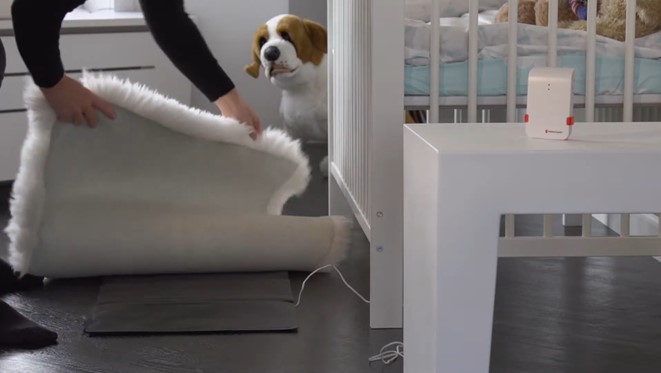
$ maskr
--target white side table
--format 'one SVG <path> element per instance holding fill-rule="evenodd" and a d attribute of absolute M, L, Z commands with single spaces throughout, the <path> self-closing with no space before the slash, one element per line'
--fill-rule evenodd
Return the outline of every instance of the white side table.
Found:
<path fill-rule="evenodd" d="M 577 123 L 570 141 L 535 140 L 527 138 L 522 124 L 460 124 L 406 125 L 404 131 L 404 371 L 414 373 L 487 373 L 489 369 L 497 262 L 499 250 L 500 217 L 505 214 L 661 213 L 661 123 L 642 123 Z M 631 255 L 648 255 L 661 251 L 658 236 L 646 250 L 633 250 Z M 611 245 L 605 255 L 627 255 L 625 244 L 617 252 Z M 548 251 L 557 245 L 540 245 Z M 536 257 L 545 255 L 534 247 Z M 577 251 L 582 247 L 569 241 Z M 558 250 L 562 250 L 562 240 L 558 240 Z"/>

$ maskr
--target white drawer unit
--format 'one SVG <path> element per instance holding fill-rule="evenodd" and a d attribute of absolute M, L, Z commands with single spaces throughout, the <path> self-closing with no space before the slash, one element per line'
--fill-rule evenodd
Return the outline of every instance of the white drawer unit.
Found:
<path fill-rule="evenodd" d="M 79 11 L 69 15 L 63 24 L 60 45 L 61 54 L 65 68 L 70 75 L 75 77 L 80 76 L 81 70 L 100 71 L 143 84 L 190 106 L 192 89 L 192 84 L 171 62 L 155 42 L 139 13 L 106 13 L 105 16 L 83 17 Z M 20 151 L 26 132 L 27 120 L 23 100 L 23 92 L 26 81 L 30 77 L 17 49 L 10 21 L 0 21 L 0 33 L 7 55 L 7 66 L 4 80 L 0 92 L 0 182 L 13 180 L 19 167 Z"/>

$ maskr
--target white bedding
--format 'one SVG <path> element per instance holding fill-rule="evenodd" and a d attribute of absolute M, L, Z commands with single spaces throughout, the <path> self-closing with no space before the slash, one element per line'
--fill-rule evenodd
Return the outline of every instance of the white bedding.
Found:
<path fill-rule="evenodd" d="M 440 36 L 441 43 L 440 50 L 440 63 L 460 62 L 468 59 L 468 13 L 455 17 L 441 17 L 440 22 L 441 29 Z M 505 23 L 492 23 L 498 10 L 488 10 L 479 13 L 478 40 L 478 55 L 480 59 L 490 58 L 494 59 L 507 58 L 508 52 L 508 31 L 509 25 Z M 409 65 L 428 65 L 430 44 L 431 26 L 429 22 L 413 19 L 406 19 L 405 32 L 405 63 Z M 518 24 L 518 56 L 543 56 L 547 54 L 548 28 L 534 25 Z M 586 33 L 582 31 L 559 29 L 557 35 L 558 55 L 585 53 Z M 635 54 L 638 58 L 661 59 L 661 32 L 636 40 Z M 624 56 L 624 43 L 597 35 L 597 56 Z"/>
<path fill-rule="evenodd" d="M 431 0 L 405 0 L 405 17 L 422 21 L 429 22 L 431 13 Z M 457 17 L 468 12 L 469 10 L 469 3 L 465 0 L 439 0 L 440 17 Z M 493 10 L 495 11 L 509 0 L 479 0 L 479 11 Z"/>

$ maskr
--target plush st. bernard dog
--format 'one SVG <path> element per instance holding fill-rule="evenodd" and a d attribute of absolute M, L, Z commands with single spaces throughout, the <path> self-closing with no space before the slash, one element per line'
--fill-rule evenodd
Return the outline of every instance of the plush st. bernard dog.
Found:
<path fill-rule="evenodd" d="M 259 77 L 260 67 L 264 67 L 264 74 L 271 83 L 282 90 L 280 110 L 284 120 L 284 129 L 292 136 L 308 142 L 327 142 L 327 70 L 326 66 L 327 44 L 327 33 L 324 27 L 313 21 L 288 14 L 283 14 L 272 18 L 258 28 L 254 36 L 252 51 L 252 63 L 245 67 L 246 72 L 255 78 Z M 327 173 L 327 160 L 325 157 L 321 165 L 322 172 Z"/>

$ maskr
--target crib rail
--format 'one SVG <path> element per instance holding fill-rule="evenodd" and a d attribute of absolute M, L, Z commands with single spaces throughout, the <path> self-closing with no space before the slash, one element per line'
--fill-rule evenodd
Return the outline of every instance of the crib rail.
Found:
<path fill-rule="evenodd" d="M 527 99 L 517 91 L 518 51 L 517 47 L 520 30 L 517 20 L 518 0 L 509 0 L 511 16 L 508 26 L 507 81 L 506 97 L 478 96 L 479 70 L 479 39 L 478 16 L 481 0 L 466 0 L 469 6 L 468 29 L 468 90 L 466 96 L 454 97 L 440 95 L 441 76 L 440 71 L 440 0 L 429 0 L 431 5 L 429 97 L 404 97 L 404 0 L 328 0 L 329 50 L 329 170 L 370 242 L 370 290 L 372 297 L 370 308 L 370 322 L 373 327 L 396 327 L 400 323 L 402 223 L 402 126 L 404 119 L 404 108 L 428 110 L 427 122 L 438 123 L 442 117 L 444 122 L 522 122 Z M 622 96 L 596 95 L 597 69 L 596 1 L 588 2 L 588 31 L 585 35 L 586 47 L 586 84 L 584 96 L 575 96 L 577 111 L 576 122 L 617 121 L 651 121 L 661 119 L 661 95 L 634 95 L 635 55 L 634 32 L 636 1 L 627 1 L 627 36 L 623 46 L 625 61 L 625 85 Z M 579 217 L 586 232 L 575 238 L 556 237 L 552 228 L 558 216 L 548 216 L 538 245 L 553 245 L 560 243 L 579 249 L 573 240 L 585 240 L 601 245 L 619 245 L 625 239 L 634 239 L 633 244 L 651 245 L 646 238 L 631 237 L 634 215 L 618 214 L 622 222 L 618 238 L 591 237 L 590 232 L 594 219 L 601 220 L 601 215 L 587 213 Z M 505 217 L 505 230 L 502 249 L 505 256 L 523 253 L 517 245 L 530 246 L 529 238 L 516 236 L 515 215 Z M 558 66 L 557 6 L 561 0 L 550 0 L 547 65 Z"/>
<path fill-rule="evenodd" d="M 465 108 L 465 117 L 469 123 L 477 121 L 481 107 L 506 105 L 506 122 L 521 121 L 521 115 L 517 115 L 517 108 L 525 107 L 525 97 L 518 96 L 516 88 L 516 78 L 518 54 L 517 43 L 519 32 L 517 25 L 518 13 L 518 0 L 507 0 L 509 7 L 509 47 L 507 60 L 508 74 L 506 99 L 498 97 L 477 97 L 478 73 L 478 15 L 480 7 L 480 0 L 467 0 L 469 5 L 468 38 L 468 97 L 444 97 L 439 95 L 439 85 L 444 83 L 439 80 L 440 22 L 431 22 L 430 33 L 430 81 L 429 97 L 413 97 L 406 102 L 411 107 L 423 107 L 429 109 L 428 122 L 437 123 L 441 115 L 440 110 L 456 110 L 457 105 Z M 657 95 L 634 96 L 635 61 L 635 20 L 636 0 L 626 2 L 626 38 L 624 42 L 625 73 L 623 97 L 601 97 L 600 102 L 596 102 L 596 47 L 597 39 L 596 30 L 597 8 L 596 2 L 588 2 L 588 14 L 586 39 L 586 95 L 576 97 L 576 105 L 585 107 L 585 122 L 594 122 L 596 105 L 615 105 L 623 111 L 622 121 L 632 121 L 634 117 L 634 103 L 646 105 L 659 102 L 661 97 Z M 548 36 L 547 45 L 547 66 L 558 67 L 558 5 L 560 0 L 549 0 Z M 438 20 L 441 15 L 441 0 L 431 0 L 431 19 Z"/>
<path fill-rule="evenodd" d="M 588 14 L 586 40 L 586 84 L 584 97 L 578 97 L 578 106 L 584 104 L 584 121 L 593 122 L 597 119 L 604 121 L 617 121 L 630 122 L 635 119 L 644 120 L 652 114 L 661 114 L 658 109 L 641 108 L 638 112 L 634 112 L 635 40 L 635 22 L 636 0 L 629 0 L 626 6 L 626 35 L 624 43 L 624 74 L 625 80 L 623 96 L 620 101 L 608 108 L 596 108 L 596 28 L 597 8 L 596 1 L 588 2 Z M 482 122 L 489 122 L 490 115 L 480 108 L 477 95 L 478 73 L 478 16 L 480 0 L 469 0 L 468 43 L 468 95 L 465 107 L 456 115 L 457 109 L 451 106 L 452 98 L 444 98 L 439 96 L 439 75 L 440 29 L 439 22 L 441 11 L 440 0 L 432 0 L 431 13 L 430 58 L 430 89 L 428 122 L 433 123 L 439 122 L 441 107 L 455 111 L 455 118 L 466 118 L 469 123 L 477 122 L 479 116 Z M 508 0 L 509 10 L 508 40 L 509 44 L 507 61 L 508 71 L 505 120 L 510 123 L 517 122 L 517 108 L 524 107 L 525 97 L 518 96 L 516 81 L 518 54 L 517 46 L 518 42 L 518 0 Z M 547 66 L 558 67 L 558 2 L 563 0 L 549 0 L 547 60 Z M 592 221 L 592 214 L 584 214 L 580 220 L 584 228 L 583 238 L 587 238 Z M 514 231 L 514 216 L 506 216 L 506 240 L 510 239 Z M 553 219 L 550 215 L 544 218 L 544 238 L 551 238 L 550 229 Z M 630 221 L 629 214 L 621 214 L 622 221 Z M 621 118 L 616 118 L 618 114 L 613 107 L 620 109 Z M 628 233 L 628 225 L 623 232 Z M 573 242 L 563 238 L 564 242 Z M 659 99 L 655 97 L 652 102 Z"/>
<path fill-rule="evenodd" d="M 555 222 L 559 215 L 544 215 L 540 234 L 531 236 L 517 236 L 514 215 L 505 215 L 505 228 L 499 242 L 499 257 L 578 257 L 601 256 L 661 256 L 661 222 L 657 220 L 654 224 L 655 230 L 632 235 L 630 213 L 620 213 L 621 218 L 618 231 L 611 234 L 593 234 L 592 218 L 590 214 L 583 215 L 583 224 L 580 235 L 567 235 L 562 232 L 554 235 Z M 660 214 L 641 214 L 651 216 Z"/>

